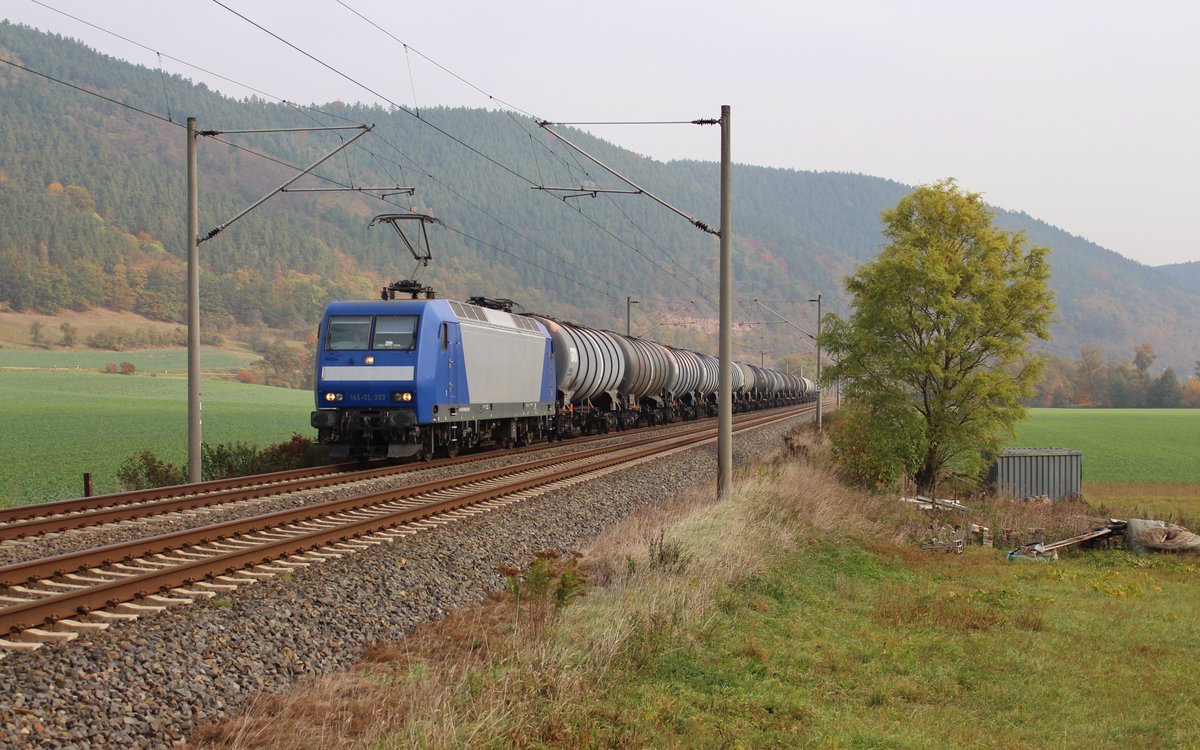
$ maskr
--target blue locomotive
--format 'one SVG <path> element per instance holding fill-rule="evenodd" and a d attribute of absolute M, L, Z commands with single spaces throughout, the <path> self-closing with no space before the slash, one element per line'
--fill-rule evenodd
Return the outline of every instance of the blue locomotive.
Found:
<path fill-rule="evenodd" d="M 526 445 L 534 441 L 716 415 L 719 364 L 713 357 L 644 340 L 537 316 L 517 315 L 496 301 L 474 298 L 467 302 L 415 298 L 330 303 L 319 327 L 315 374 L 316 407 L 310 421 L 332 457 L 447 457 L 475 447 Z M 815 398 L 815 386 L 806 378 L 734 362 L 732 370 L 734 411 L 788 404 Z"/>
<path fill-rule="evenodd" d="M 526 443 L 544 435 L 556 407 L 553 351 L 547 333 L 534 319 L 438 298 L 330 303 L 319 327 L 318 354 L 315 361 L 316 408 L 310 421 L 332 456 L 388 456 L 393 457 L 449 455 L 484 442 L 507 444 Z"/>

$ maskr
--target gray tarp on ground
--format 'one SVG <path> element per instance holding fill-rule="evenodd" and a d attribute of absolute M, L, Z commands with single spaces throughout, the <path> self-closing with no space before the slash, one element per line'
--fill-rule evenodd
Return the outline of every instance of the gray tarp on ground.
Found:
<path fill-rule="evenodd" d="M 1200 535 L 1195 534 L 1182 527 L 1160 521 L 1137 519 L 1129 519 L 1126 534 L 1127 543 L 1131 551 L 1140 552 L 1156 550 L 1183 551 L 1181 550 L 1200 551 Z"/>

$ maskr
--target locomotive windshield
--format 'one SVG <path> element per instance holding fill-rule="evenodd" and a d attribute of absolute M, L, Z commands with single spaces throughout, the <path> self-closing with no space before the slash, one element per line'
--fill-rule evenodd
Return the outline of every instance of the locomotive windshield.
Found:
<path fill-rule="evenodd" d="M 414 347 L 416 339 L 415 335 L 418 317 L 411 315 L 380 315 L 376 319 L 372 348 L 378 350 L 410 350 Z"/>
<path fill-rule="evenodd" d="M 326 345 L 327 350 L 365 350 L 369 346 L 372 316 L 332 316 L 329 320 Z"/>
<path fill-rule="evenodd" d="M 418 316 L 410 315 L 357 315 L 353 316 L 330 316 L 328 325 L 325 348 L 330 351 L 353 350 L 411 350 L 415 347 Z"/>

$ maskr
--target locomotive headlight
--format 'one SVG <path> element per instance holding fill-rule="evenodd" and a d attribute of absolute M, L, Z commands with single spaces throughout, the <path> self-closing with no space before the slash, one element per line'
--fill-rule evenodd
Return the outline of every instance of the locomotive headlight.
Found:
<path fill-rule="evenodd" d="M 337 402 L 342 400 L 343 398 L 342 394 L 338 393 L 328 392 L 324 395 L 324 399 L 328 402 Z"/>
<path fill-rule="evenodd" d="M 411 402 L 413 398 L 413 394 L 410 392 L 394 392 L 392 395 L 393 401 L 406 402 Z"/>
<path fill-rule="evenodd" d="M 373 365 L 375 361 L 374 355 L 368 355 L 364 357 L 364 364 L 369 365 Z"/>

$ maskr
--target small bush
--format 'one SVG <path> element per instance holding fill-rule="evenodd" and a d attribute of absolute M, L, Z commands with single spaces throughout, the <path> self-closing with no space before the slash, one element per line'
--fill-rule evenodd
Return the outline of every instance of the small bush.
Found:
<path fill-rule="evenodd" d="M 122 361 L 119 366 L 119 370 L 120 374 L 125 375 L 131 375 L 136 372 L 136 368 L 134 364 L 126 361 Z"/>
<path fill-rule="evenodd" d="M 211 480 L 323 465 L 329 463 L 330 459 L 324 448 L 299 435 L 294 435 L 289 441 L 260 449 L 243 443 L 218 444 L 214 446 L 207 443 L 201 444 L 202 479 Z M 124 489 L 130 490 L 186 483 L 187 467 L 177 467 L 162 460 L 149 450 L 128 457 L 118 471 L 118 479 Z"/>
<path fill-rule="evenodd" d="M 203 474 L 205 479 L 215 479 L 295 469 L 326 464 L 330 460 L 324 448 L 307 438 L 295 433 L 290 440 L 260 449 L 243 443 L 202 445 Z"/>
<path fill-rule="evenodd" d="M 182 484 L 186 481 L 186 473 L 184 469 L 161 460 L 152 451 L 143 451 L 126 459 L 117 472 L 117 479 L 125 490 L 134 490 Z"/>
<path fill-rule="evenodd" d="M 828 419 L 828 429 L 832 439 L 832 452 L 845 480 L 870 489 L 880 489 L 892 487 L 914 471 L 920 462 L 923 433 L 910 414 L 898 409 L 893 413 L 873 412 L 863 405 L 851 403 L 840 409 Z"/>
<path fill-rule="evenodd" d="M 242 368 L 238 370 L 236 376 L 238 381 L 245 384 L 262 385 L 264 378 L 263 372 L 260 370 Z"/>
<path fill-rule="evenodd" d="M 652 534 L 647 537 L 648 551 L 648 563 L 651 570 L 661 570 L 665 572 L 681 572 L 686 568 L 689 562 L 689 557 L 683 554 L 682 546 L 678 541 L 665 539 L 665 529 L 660 528 L 656 537 Z"/>

